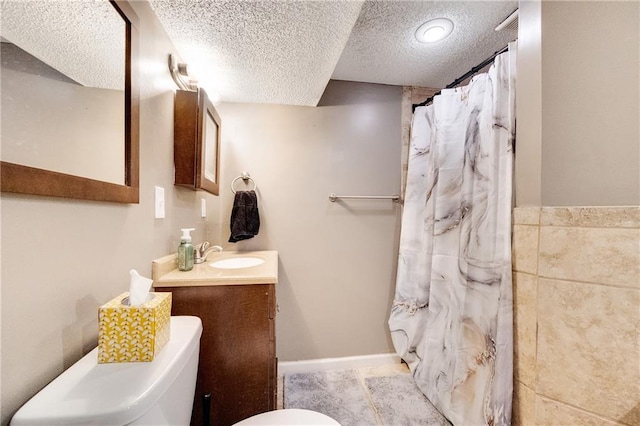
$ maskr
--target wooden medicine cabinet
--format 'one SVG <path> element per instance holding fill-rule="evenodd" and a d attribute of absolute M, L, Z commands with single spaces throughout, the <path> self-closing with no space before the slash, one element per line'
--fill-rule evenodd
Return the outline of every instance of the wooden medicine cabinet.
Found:
<path fill-rule="evenodd" d="M 180 90 L 176 91 L 174 111 L 174 149 L 175 185 L 187 187 L 196 190 L 200 189 L 219 196 L 220 131 L 221 127 L 221 121 L 219 116 L 204 90 L 200 88 L 196 91 L 188 91 Z"/>

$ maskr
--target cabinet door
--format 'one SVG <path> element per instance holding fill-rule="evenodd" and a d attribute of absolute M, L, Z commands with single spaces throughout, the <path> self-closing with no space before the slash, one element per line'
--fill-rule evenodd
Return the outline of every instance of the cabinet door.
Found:
<path fill-rule="evenodd" d="M 202 396 L 211 392 L 211 425 L 220 426 L 230 425 L 255 414 L 273 409 L 274 368 L 273 311 L 274 286 L 270 284 L 260 285 L 238 285 L 195 287 L 165 288 L 157 290 L 172 292 L 172 315 L 192 315 L 201 317 L 203 324 L 198 375 L 192 420 L 192 425 L 202 426 Z"/>

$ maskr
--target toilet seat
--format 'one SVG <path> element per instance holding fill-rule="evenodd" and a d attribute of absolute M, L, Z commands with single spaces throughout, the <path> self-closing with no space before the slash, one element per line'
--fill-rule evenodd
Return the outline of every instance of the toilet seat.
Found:
<path fill-rule="evenodd" d="M 339 423 L 330 417 L 320 413 L 308 410 L 300 409 L 286 409 L 262 413 L 238 422 L 233 426 L 296 426 L 300 425 L 327 426 L 340 426 Z"/>

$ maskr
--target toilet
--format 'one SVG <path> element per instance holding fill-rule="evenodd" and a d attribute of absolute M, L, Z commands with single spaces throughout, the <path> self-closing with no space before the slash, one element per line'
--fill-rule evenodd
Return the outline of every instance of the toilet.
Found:
<path fill-rule="evenodd" d="M 170 323 L 170 340 L 152 362 L 97 364 L 98 348 L 94 349 L 55 379 L 20 408 L 9 423 L 13 426 L 30 425 L 134 425 L 139 426 L 186 425 L 190 423 L 196 383 L 202 325 L 200 318 L 191 316 L 172 316 Z M 336 421 L 325 415 L 308 410 L 288 409 L 259 414 L 239 422 L 238 426 L 291 425 L 340 425 Z"/>
<path fill-rule="evenodd" d="M 200 318 L 189 316 L 175 316 L 170 319 L 170 340 L 152 362 L 97 364 L 98 348 L 94 349 L 55 379 L 20 408 L 11 421 L 11 426 L 28 425 L 178 425 L 188 425 L 190 421 L 196 382 L 202 324 Z"/>

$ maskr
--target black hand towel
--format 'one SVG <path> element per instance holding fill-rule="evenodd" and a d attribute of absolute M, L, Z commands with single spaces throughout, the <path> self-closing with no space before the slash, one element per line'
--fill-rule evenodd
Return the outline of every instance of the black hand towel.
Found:
<path fill-rule="evenodd" d="M 231 234 L 229 242 L 235 242 L 251 238 L 258 234 L 260 223 L 258 208 L 257 196 L 254 190 L 250 191 L 238 191 L 235 193 L 234 204 L 232 209 L 230 226 Z"/>

